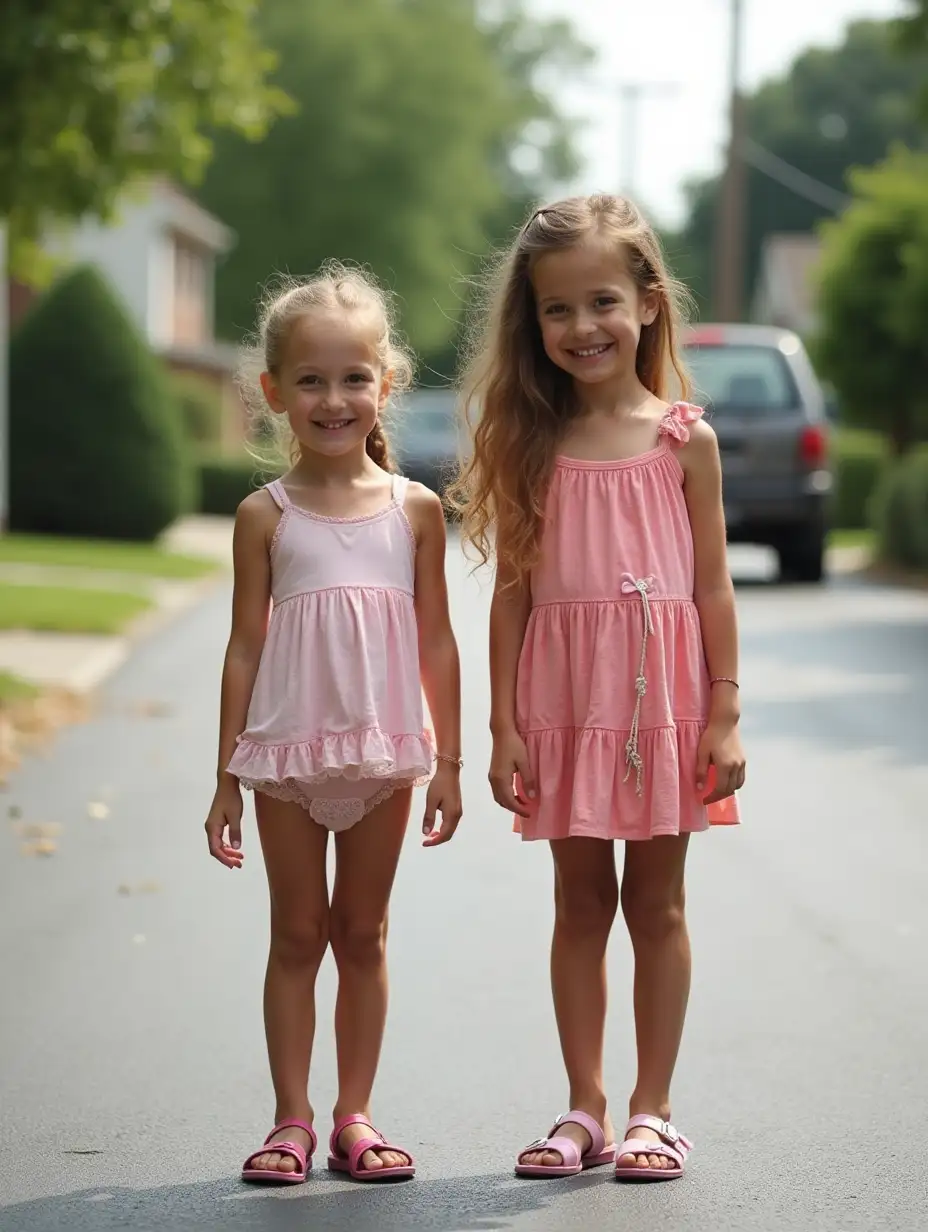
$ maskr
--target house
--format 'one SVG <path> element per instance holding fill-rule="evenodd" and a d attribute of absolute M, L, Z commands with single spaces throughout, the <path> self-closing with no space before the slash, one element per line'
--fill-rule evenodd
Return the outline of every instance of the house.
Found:
<path fill-rule="evenodd" d="M 815 282 L 814 277 L 821 253 L 821 243 L 817 236 L 805 233 L 787 234 L 768 234 L 762 246 L 760 266 L 752 309 L 752 319 L 758 323 L 788 328 L 804 338 L 814 333 L 817 326 Z"/>
<path fill-rule="evenodd" d="M 44 243 L 51 255 L 70 263 L 90 263 L 97 267 L 121 297 L 129 313 L 155 353 L 174 371 L 194 374 L 217 388 L 225 410 L 222 427 L 223 444 L 232 445 L 242 439 L 245 427 L 244 413 L 233 380 L 237 359 L 235 348 L 214 338 L 214 279 L 217 260 L 231 248 L 235 237 L 229 229 L 171 182 L 162 179 L 128 189 L 111 221 L 87 218 L 70 228 L 51 234 Z M 10 287 L 10 316 L 15 322 L 33 296 L 27 289 L 14 283 Z"/>

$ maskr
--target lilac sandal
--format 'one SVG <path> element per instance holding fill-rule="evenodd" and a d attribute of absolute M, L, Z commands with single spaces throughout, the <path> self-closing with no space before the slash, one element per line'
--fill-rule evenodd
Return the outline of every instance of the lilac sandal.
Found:
<path fill-rule="evenodd" d="M 675 1179 L 683 1176 L 687 1157 L 694 1145 L 670 1124 L 656 1117 L 647 1115 L 637 1115 L 629 1120 L 625 1133 L 625 1139 L 616 1152 L 616 1160 L 628 1155 L 654 1155 L 670 1159 L 675 1166 L 670 1168 L 644 1168 L 636 1166 L 616 1166 L 615 1173 L 618 1180 L 661 1181 Z M 648 1128 L 660 1136 L 659 1144 L 630 1136 L 635 1128 Z"/>
<path fill-rule="evenodd" d="M 306 1122 L 298 1119 L 287 1119 L 275 1126 L 268 1135 L 262 1147 L 251 1154 L 244 1162 L 241 1179 L 246 1182 L 256 1183 L 299 1184 L 305 1182 L 312 1165 L 312 1158 L 317 1146 L 317 1138 L 312 1126 Z M 297 1170 L 292 1172 L 284 1172 L 277 1169 L 262 1169 L 251 1167 L 252 1161 L 260 1156 L 272 1152 L 291 1156 L 298 1164 Z M 296 1128 L 308 1133 L 310 1144 L 308 1153 L 299 1142 L 286 1140 L 271 1142 L 275 1134 L 287 1128 Z"/>
<path fill-rule="evenodd" d="M 415 1174 L 415 1165 L 412 1155 L 403 1148 L 393 1145 L 361 1115 L 350 1115 L 342 1118 L 335 1124 L 330 1139 L 330 1152 L 327 1165 L 330 1171 L 349 1173 L 352 1179 L 362 1182 L 412 1178 Z M 407 1157 L 408 1164 L 369 1170 L 360 1165 L 361 1158 L 367 1150 L 383 1151 L 389 1150 Z M 365 1125 L 372 1133 L 353 1145 L 346 1156 L 339 1143 L 340 1134 L 348 1127 L 355 1124 Z"/>
<path fill-rule="evenodd" d="M 558 1118 L 547 1137 L 532 1143 L 520 1152 L 515 1168 L 516 1176 L 542 1178 L 552 1178 L 573 1176 L 589 1169 L 613 1163 L 615 1159 L 616 1149 L 614 1144 L 607 1146 L 602 1127 L 589 1115 L 581 1111 L 572 1111 Z M 556 1135 L 555 1130 L 566 1124 L 577 1124 L 590 1135 L 591 1143 L 586 1152 L 581 1154 L 579 1147 L 570 1139 Z M 522 1162 L 526 1154 L 549 1149 L 561 1155 L 562 1164 L 556 1165 L 526 1164 Z"/>

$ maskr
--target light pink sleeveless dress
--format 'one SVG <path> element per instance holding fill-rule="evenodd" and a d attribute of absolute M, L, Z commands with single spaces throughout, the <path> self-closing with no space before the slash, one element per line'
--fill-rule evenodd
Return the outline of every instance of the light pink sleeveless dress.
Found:
<path fill-rule="evenodd" d="M 661 422 L 657 448 L 628 460 L 598 462 L 559 458 L 550 484 L 541 559 L 531 579 L 532 607 L 518 668 L 517 721 L 538 787 L 529 818 L 515 821 L 524 839 L 557 839 L 570 836 L 638 840 L 703 830 L 710 824 L 732 824 L 739 820 L 733 797 L 706 808 L 696 788 L 696 749 L 708 717 L 710 688 L 694 591 L 694 551 L 680 465 L 673 448 L 690 437 L 687 425 L 702 415 L 701 409 L 680 403 L 669 409 Z"/>
<path fill-rule="evenodd" d="M 349 828 L 400 787 L 427 781 L 433 764 L 433 746 L 424 728 L 414 597 L 415 538 L 403 508 L 408 480 L 394 475 L 391 502 L 373 515 L 351 518 L 326 517 L 293 505 L 279 480 L 266 488 L 282 511 L 270 550 L 273 609 L 244 730 L 228 768 L 245 787 L 304 807 L 317 822 L 334 831 Z"/>

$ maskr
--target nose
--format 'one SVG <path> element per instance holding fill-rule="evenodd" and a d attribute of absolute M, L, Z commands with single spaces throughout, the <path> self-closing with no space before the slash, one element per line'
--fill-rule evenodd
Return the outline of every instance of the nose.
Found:
<path fill-rule="evenodd" d="M 582 312 L 577 314 L 574 326 L 574 331 L 577 336 L 582 337 L 586 337 L 596 332 L 597 326 L 592 317 Z"/>

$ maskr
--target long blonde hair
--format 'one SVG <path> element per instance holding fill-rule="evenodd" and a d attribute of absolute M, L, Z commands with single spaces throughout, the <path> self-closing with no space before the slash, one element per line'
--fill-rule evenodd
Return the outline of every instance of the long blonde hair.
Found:
<path fill-rule="evenodd" d="M 505 544 L 506 563 L 517 578 L 524 578 L 537 562 L 549 479 L 559 444 L 578 407 L 571 378 L 548 358 L 544 350 L 532 283 L 534 265 L 542 255 L 577 246 L 593 234 L 608 240 L 620 250 L 640 291 L 656 294 L 659 308 L 654 322 L 642 329 L 635 361 L 641 383 L 658 398 L 667 398 L 674 384 L 676 397 L 689 396 L 690 384 L 679 354 L 678 337 L 688 293 L 670 276 L 657 234 L 632 202 L 609 194 L 564 199 L 533 212 L 488 281 L 488 305 L 482 305 L 481 321 L 473 336 L 461 389 L 461 409 L 473 444 L 446 499 L 461 517 L 464 540 L 472 545 L 485 565 L 493 552 L 491 537 Z"/>
<path fill-rule="evenodd" d="M 246 348 L 239 371 L 238 383 L 243 402 L 265 437 L 270 435 L 279 462 L 286 458 L 293 462 L 299 454 L 299 446 L 282 417 L 269 415 L 258 376 L 262 370 L 278 375 L 289 335 L 295 322 L 313 310 L 324 308 L 363 313 L 373 323 L 376 351 L 384 370 L 391 372 L 391 398 L 406 391 L 413 384 L 414 364 L 411 354 L 396 336 L 392 296 L 365 270 L 330 259 L 314 275 L 305 279 L 278 277 L 266 289 L 260 312 L 256 339 Z M 396 470 L 387 430 L 381 414 L 366 441 L 366 451 L 375 463 L 388 472 Z M 262 457 L 261 462 L 274 462 Z"/>

